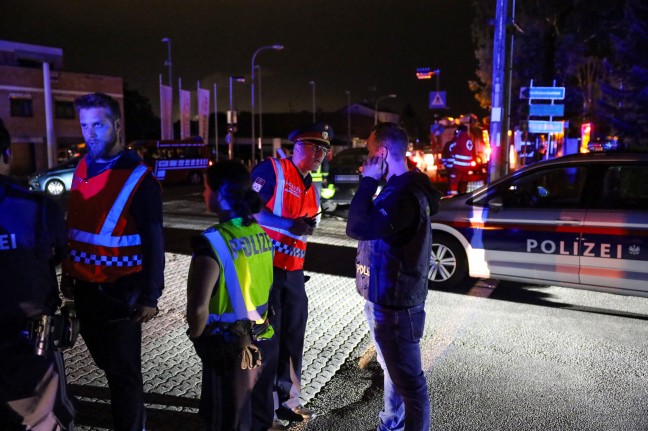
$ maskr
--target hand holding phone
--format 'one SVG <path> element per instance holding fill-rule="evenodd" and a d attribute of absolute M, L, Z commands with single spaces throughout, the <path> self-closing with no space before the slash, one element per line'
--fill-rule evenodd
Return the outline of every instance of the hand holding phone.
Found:
<path fill-rule="evenodd" d="M 386 163 L 384 158 L 380 156 L 375 156 L 367 159 L 367 161 L 363 165 L 362 177 L 370 177 L 379 180 L 383 177 L 386 171 Z"/>

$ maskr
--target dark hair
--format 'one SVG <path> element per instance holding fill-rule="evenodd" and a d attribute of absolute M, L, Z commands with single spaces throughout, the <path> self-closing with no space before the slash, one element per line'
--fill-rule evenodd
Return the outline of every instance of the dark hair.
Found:
<path fill-rule="evenodd" d="M 261 209 L 261 200 L 259 196 L 251 187 L 251 179 L 249 173 L 245 167 L 241 162 L 232 160 L 218 162 L 208 168 L 206 172 L 206 182 L 212 190 L 217 191 L 222 194 L 237 215 L 244 219 L 244 225 L 249 226 L 254 220 L 252 215 L 258 213 Z"/>
<path fill-rule="evenodd" d="M 9 156 L 11 140 L 10 135 L 8 131 L 5 127 L 2 119 L 0 119 L 0 153 L 2 154 L 3 162 L 7 165 L 9 162 Z"/>
<path fill-rule="evenodd" d="M 392 122 L 385 122 L 377 124 L 373 127 L 372 132 L 373 132 L 378 145 L 381 147 L 386 147 L 389 152 L 400 157 L 405 158 L 409 142 L 407 132 L 397 124 Z"/>
<path fill-rule="evenodd" d="M 464 124 L 458 125 L 457 132 L 467 132 L 468 130 L 467 126 Z"/>
<path fill-rule="evenodd" d="M 99 108 L 104 108 L 108 110 L 110 119 L 114 121 L 121 118 L 121 111 L 119 103 L 114 99 L 106 94 L 96 92 L 98 93 L 92 93 L 81 96 L 75 99 L 75 105 L 77 112 L 82 109 Z"/>

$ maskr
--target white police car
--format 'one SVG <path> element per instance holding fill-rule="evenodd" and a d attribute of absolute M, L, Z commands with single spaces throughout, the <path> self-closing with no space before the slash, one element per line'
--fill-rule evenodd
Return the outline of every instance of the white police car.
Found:
<path fill-rule="evenodd" d="M 572 155 L 530 165 L 471 193 L 441 200 L 440 212 L 433 217 L 433 236 L 432 267 L 428 277 L 432 285 L 438 288 L 449 288 L 468 277 L 500 279 L 535 284 L 553 284 L 627 295 L 648 296 L 648 153 L 591 153 L 582 155 Z"/>

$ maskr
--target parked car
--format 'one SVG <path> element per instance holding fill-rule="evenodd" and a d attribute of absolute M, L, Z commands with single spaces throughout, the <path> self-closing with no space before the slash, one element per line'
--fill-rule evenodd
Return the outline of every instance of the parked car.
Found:
<path fill-rule="evenodd" d="M 360 148 L 350 148 L 341 151 L 333 157 L 329 164 L 329 173 L 327 179 L 328 185 L 322 193 L 322 208 L 327 212 L 335 211 L 340 206 L 344 206 L 349 205 L 358 187 L 361 176 L 361 167 L 369 152 L 365 146 Z"/>
<path fill-rule="evenodd" d="M 544 285 L 550 284 L 629 295 L 648 296 L 648 176 L 648 153 L 592 153 L 581 155 L 572 155 L 536 163 L 495 181 L 490 185 L 468 194 L 442 199 L 439 212 L 432 218 L 433 246 L 429 279 L 432 285 L 441 288 L 452 287 L 468 277 L 489 278 Z"/>
<path fill-rule="evenodd" d="M 52 196 L 59 196 L 70 190 L 73 174 L 82 156 L 78 156 L 72 158 L 53 167 L 44 172 L 31 176 L 28 180 L 30 190 L 44 192 Z"/>

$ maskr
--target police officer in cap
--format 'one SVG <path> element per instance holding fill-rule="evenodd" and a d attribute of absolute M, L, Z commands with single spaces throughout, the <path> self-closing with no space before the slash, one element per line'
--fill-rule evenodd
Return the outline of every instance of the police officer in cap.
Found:
<path fill-rule="evenodd" d="M 55 267 L 65 256 L 66 232 L 63 212 L 53 200 L 41 195 L 33 194 L 12 182 L 9 177 L 11 156 L 9 134 L 0 119 L 0 354 L 0 430 L 22 430 L 26 429 L 59 430 L 73 429 L 74 405 L 67 393 L 65 371 L 61 352 L 44 343 L 35 346 L 36 337 L 30 337 L 28 330 L 31 322 L 34 326 L 46 316 L 54 315 L 60 303 Z"/>
<path fill-rule="evenodd" d="M 328 125 L 317 123 L 293 131 L 288 138 L 295 144 L 292 157 L 284 159 L 268 159 L 256 166 L 252 173 L 253 189 L 260 194 L 264 206 L 256 218 L 272 240 L 274 249 L 274 280 L 269 302 L 274 312 L 270 322 L 274 328 L 279 348 L 279 356 L 276 374 L 276 388 L 279 404 L 277 414 L 278 418 L 293 421 L 307 421 L 315 417 L 315 412 L 302 406 L 300 399 L 302 360 L 308 305 L 303 268 L 308 235 L 312 235 L 319 206 L 319 196 L 312 182 L 311 171 L 316 171 L 330 150 L 331 129 Z"/>

